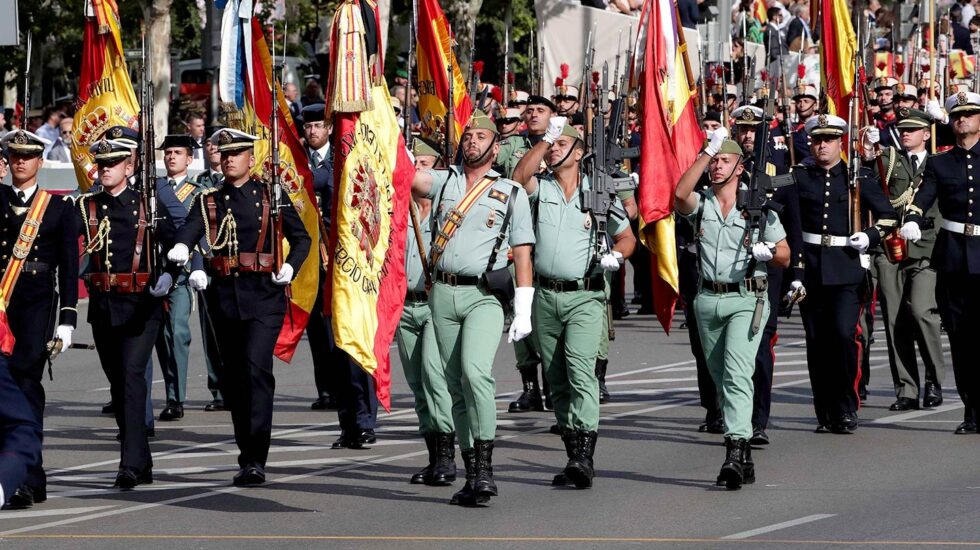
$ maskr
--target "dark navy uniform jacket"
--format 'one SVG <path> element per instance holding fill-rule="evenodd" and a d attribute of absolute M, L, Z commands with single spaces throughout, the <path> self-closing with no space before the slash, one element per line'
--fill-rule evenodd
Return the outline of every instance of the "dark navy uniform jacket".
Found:
<path fill-rule="evenodd" d="M 947 152 L 927 157 L 921 184 L 910 206 L 906 221 L 916 221 L 921 227 L 924 222 L 923 212 L 927 212 L 937 199 L 942 219 L 967 224 L 980 224 L 980 141 L 969 150 L 957 146 Z M 980 275 L 980 238 L 940 229 L 934 245 L 931 266 L 940 272 L 966 272 Z"/>

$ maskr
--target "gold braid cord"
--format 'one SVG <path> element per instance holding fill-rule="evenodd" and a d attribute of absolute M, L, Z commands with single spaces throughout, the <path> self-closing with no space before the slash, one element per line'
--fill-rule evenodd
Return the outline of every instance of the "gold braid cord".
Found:
<path fill-rule="evenodd" d="M 89 254 L 107 249 L 108 239 L 110 232 L 110 219 L 106 216 L 101 219 L 97 228 L 96 234 L 93 238 L 88 230 L 84 233 L 88 241 L 84 249 L 84 253 Z M 85 196 L 79 198 L 78 204 L 84 220 L 88 223 L 88 213 L 85 207 Z M 107 273 L 110 269 L 111 265 L 108 254 L 105 254 L 105 265 Z"/>
<path fill-rule="evenodd" d="M 237 225 L 232 212 L 229 210 L 222 219 L 217 230 L 215 243 L 210 240 L 210 224 L 205 203 L 203 196 L 200 201 L 202 217 L 204 222 L 204 233 L 207 244 L 212 252 L 218 250 L 225 248 L 228 250 L 229 255 L 238 255 Z"/>

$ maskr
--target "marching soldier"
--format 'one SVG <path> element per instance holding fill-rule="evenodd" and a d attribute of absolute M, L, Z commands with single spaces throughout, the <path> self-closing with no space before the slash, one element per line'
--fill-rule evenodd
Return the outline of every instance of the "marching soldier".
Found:
<path fill-rule="evenodd" d="M 535 277 L 537 298 L 534 304 L 535 335 L 551 390 L 560 432 L 565 445 L 568 462 L 563 471 L 554 478 L 553 485 L 573 484 L 579 488 L 591 487 L 594 474 L 594 454 L 598 432 L 600 397 L 595 361 L 602 331 L 607 329 L 602 320 L 606 316 L 605 271 L 617 271 L 625 258 L 632 254 L 636 242 L 621 202 L 616 201 L 615 208 L 621 214 L 608 217 L 608 231 L 612 241 L 611 250 L 598 240 L 606 237 L 597 233 L 594 213 L 582 211 L 583 194 L 589 192 L 590 182 L 581 172 L 580 162 L 585 152 L 580 134 L 562 117 L 554 117 L 545 136 L 522 160 L 515 171 L 515 177 L 528 193 L 535 213 Z M 548 173 L 534 176 L 543 159 L 551 167 Z"/>
<path fill-rule="evenodd" d="M 133 153 L 137 144 L 129 139 L 117 140 L 103 138 L 90 148 L 98 167 L 100 189 L 80 196 L 77 204 L 85 251 L 89 256 L 88 282 L 90 297 L 88 317 L 101 364 L 109 381 L 115 417 L 120 430 L 121 460 L 114 487 L 131 489 L 141 484 L 152 483 L 152 461 L 149 450 L 146 411 L 148 395 L 146 372 L 152 351 L 161 327 L 163 310 L 161 298 L 170 292 L 174 275 L 165 271 L 152 281 L 153 273 L 158 267 L 151 264 L 156 246 L 166 248 L 172 243 L 175 229 L 165 206 L 158 201 L 155 233 L 150 230 L 153 215 L 138 192 L 127 184 L 134 173 Z"/>
<path fill-rule="evenodd" d="M 944 377 L 944 364 L 939 313 L 935 295 L 936 273 L 929 263 L 936 237 L 936 226 L 941 223 L 938 206 L 933 205 L 925 219 L 923 237 L 917 242 L 908 244 L 904 256 L 893 260 L 888 256 L 895 251 L 886 249 L 895 245 L 888 240 L 872 251 L 888 347 L 889 362 L 897 399 L 890 407 L 893 412 L 919 408 L 920 382 L 916 353 L 917 344 L 925 371 L 925 384 L 922 393 L 922 407 L 931 408 L 942 404 L 942 381 Z M 920 184 L 927 157 L 926 147 L 931 137 L 931 118 L 926 112 L 900 107 L 897 112 L 898 120 L 896 125 L 901 141 L 901 148 L 889 147 L 882 150 L 881 165 L 886 171 L 887 191 L 892 205 L 904 218 Z M 872 169 L 879 169 L 876 162 Z"/>
<path fill-rule="evenodd" d="M 4 428 L 0 435 L 0 455 L 4 456 L 0 463 L 0 506 L 11 502 L 12 497 L 24 483 L 28 470 L 32 465 L 39 464 L 41 455 L 41 427 L 36 421 L 30 405 L 10 371 L 8 355 L 0 354 L 0 423 Z M 5 337 L 10 337 L 9 332 Z"/>
<path fill-rule="evenodd" d="M 205 237 L 212 256 L 207 262 L 212 280 L 206 287 L 205 298 L 214 326 L 221 359 L 218 376 L 226 407 L 231 410 L 236 442 L 240 451 L 238 459 L 240 470 L 232 479 L 235 486 L 249 486 L 264 483 L 266 462 L 270 443 L 275 380 L 272 370 L 273 351 L 286 313 L 286 287 L 309 252 L 311 241 L 298 215 L 289 203 L 277 204 L 274 190 L 250 174 L 256 162 L 252 147 L 257 137 L 232 129 L 222 129 L 212 136 L 222 154 L 221 165 L 225 180 L 220 188 L 200 195 L 168 254 L 168 259 L 180 266 L 188 263 L 191 247 Z M 275 265 L 275 248 L 282 236 L 288 241 L 290 252 L 280 268 Z M 277 209 L 279 220 L 272 219 Z"/>
<path fill-rule="evenodd" d="M 789 263 L 790 252 L 780 220 L 771 209 L 765 208 L 762 228 L 755 227 L 737 203 L 740 178 L 745 169 L 742 163 L 743 152 L 736 142 L 725 139 L 727 131 L 717 130 L 711 137 L 703 153 L 681 178 L 676 190 L 674 204 L 678 213 L 688 218 L 694 225 L 699 257 L 700 289 L 694 303 L 701 340 L 710 373 L 720 394 L 725 422 L 726 457 L 717 480 L 729 489 L 739 489 L 742 484 L 756 481 L 749 440 L 752 436 L 753 376 L 756 355 L 761 341 L 761 321 L 769 315 L 766 272 L 767 262 L 784 269 Z M 703 194 L 695 192 L 694 187 L 707 167 L 712 187 Z"/>
<path fill-rule="evenodd" d="M 409 223 L 405 262 L 407 282 L 406 301 L 395 336 L 399 354 L 406 378 L 414 397 L 415 408 L 428 451 L 429 462 L 425 468 L 411 477 L 411 484 L 450 485 L 456 478 L 455 451 L 455 433 L 452 416 L 452 404 L 434 330 L 418 240 Z M 435 146 L 416 136 L 413 150 L 417 170 L 428 170 L 435 166 L 440 156 Z M 431 241 L 431 201 L 427 199 L 413 199 L 415 203 L 409 208 L 417 208 L 419 227 L 422 238 L 421 244 L 427 252 Z"/>
<path fill-rule="evenodd" d="M 495 121 L 500 135 L 500 151 L 497 156 L 495 164 L 497 170 L 509 178 L 517 164 L 530 148 L 530 143 L 527 137 L 519 133 L 519 128 L 523 119 L 519 109 L 510 107 Z"/>
<path fill-rule="evenodd" d="M 453 404 L 453 416 L 466 469 L 467 483 L 452 499 L 450 503 L 469 505 L 485 503 L 498 492 L 493 478 L 492 461 L 496 425 L 495 392 L 492 365 L 504 319 L 504 306 L 509 304 L 512 291 L 514 318 L 509 330 L 509 342 L 522 340 L 532 332 L 531 313 L 533 300 L 531 248 L 535 241 L 526 193 L 520 186 L 490 168 L 499 149 L 496 127 L 486 114 L 478 111 L 473 116 L 462 137 L 463 166 L 437 172 L 418 171 L 413 182 L 413 193 L 435 201 L 434 228 L 438 226 L 432 246 L 433 285 L 429 299 L 433 322 Z M 516 289 L 507 266 L 504 243 L 511 247 L 516 277 Z"/>
<path fill-rule="evenodd" d="M 43 140 L 33 133 L 18 130 L 7 134 L 2 142 L 10 157 L 11 186 L 0 186 L 0 210 L 4 211 L 1 224 L 0 261 L 4 267 L 0 281 L 0 293 L 5 301 L 9 327 L 16 340 L 11 354 L 6 360 L 11 375 L 30 406 L 28 411 L 42 428 L 45 403 L 45 392 L 42 384 L 45 362 L 48 357 L 47 346 L 53 334 L 64 352 L 69 348 L 77 321 L 78 228 L 72 202 L 51 195 L 38 185 L 38 172 L 42 164 Z M 7 494 L 10 509 L 24 509 L 46 501 L 46 478 L 40 454 L 39 460 L 28 467 L 24 484 Z"/>
<path fill-rule="evenodd" d="M 896 214 L 868 169 L 860 172 L 860 204 L 874 215 L 878 223 L 866 229 L 851 228 L 851 197 L 848 167 L 841 160 L 842 136 L 847 129 L 847 122 L 835 116 L 822 114 L 810 119 L 806 125 L 815 164 L 811 166 L 797 166 L 792 173 L 799 192 L 805 267 L 804 282 L 808 297 L 800 304 L 806 336 L 807 357 L 819 432 L 852 433 L 858 428 L 857 412 L 860 404 L 857 387 L 861 374 L 861 350 L 858 341 L 858 323 L 861 310 L 861 290 L 871 259 L 862 257 L 870 247 L 875 246 L 896 226 Z"/>
<path fill-rule="evenodd" d="M 900 138 L 896 126 L 895 86 L 900 83 L 894 77 L 882 77 L 874 80 L 873 87 L 877 100 L 879 111 L 875 117 L 875 125 L 881 132 L 881 146 L 899 146 Z"/>
<path fill-rule="evenodd" d="M 810 148 L 811 142 L 810 137 L 804 128 L 808 121 L 818 115 L 817 111 L 819 95 L 814 85 L 801 85 L 797 89 L 797 93 L 793 96 L 797 117 L 797 124 L 792 136 L 792 146 L 794 150 L 794 158 L 798 164 L 807 165 L 812 164 L 812 154 Z"/>
<path fill-rule="evenodd" d="M 980 200 L 974 180 L 980 180 L 980 105 L 980 93 L 960 92 L 946 100 L 946 106 L 957 145 L 945 153 L 927 157 L 921 183 L 908 210 L 905 223 L 901 229 L 901 236 L 914 242 L 921 240 L 930 210 L 937 201 L 942 220 L 933 251 L 931 265 L 937 272 L 936 297 L 941 318 L 948 335 L 957 390 L 965 406 L 964 420 L 955 430 L 956 434 L 976 433 L 980 410 L 980 378 L 976 366 L 976 343 L 980 328 L 980 249 L 980 226 L 973 223 L 980 220 Z"/>

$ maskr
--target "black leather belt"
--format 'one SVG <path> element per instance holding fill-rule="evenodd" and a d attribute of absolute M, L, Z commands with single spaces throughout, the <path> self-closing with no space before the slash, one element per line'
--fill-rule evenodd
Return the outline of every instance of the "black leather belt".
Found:
<path fill-rule="evenodd" d="M 574 280 L 563 280 L 553 279 L 542 276 L 536 276 L 535 280 L 540 288 L 546 289 L 556 292 L 567 292 L 581 290 L 604 290 L 604 278 L 600 273 L 589 278 Z"/>
<path fill-rule="evenodd" d="M 21 275 L 31 274 L 29 275 L 43 274 L 51 273 L 50 265 L 45 262 L 31 262 L 23 262 L 21 270 Z M 0 273 L 5 272 L 5 269 L 0 271 Z"/>
<path fill-rule="evenodd" d="M 406 301 L 417 302 L 428 302 L 428 296 L 424 291 L 422 292 L 406 291 Z"/>
<path fill-rule="evenodd" d="M 749 278 L 741 282 L 734 282 L 728 283 L 720 282 L 716 282 L 708 280 L 702 280 L 701 289 L 716 293 L 738 293 L 744 288 L 749 291 L 763 291 L 767 289 L 767 278 Z"/>
<path fill-rule="evenodd" d="M 443 283 L 453 286 L 477 286 L 479 283 L 479 276 L 465 276 L 452 273 L 442 272 L 441 271 L 437 273 L 436 280 Z"/>

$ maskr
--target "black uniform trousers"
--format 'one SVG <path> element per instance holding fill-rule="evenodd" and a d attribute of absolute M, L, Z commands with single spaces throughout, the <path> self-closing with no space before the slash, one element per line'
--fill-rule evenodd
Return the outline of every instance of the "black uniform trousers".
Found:
<path fill-rule="evenodd" d="M 942 271 L 937 273 L 936 296 L 941 319 L 949 340 L 955 380 L 958 392 L 965 406 L 964 420 L 980 421 L 980 371 L 977 360 L 977 343 L 980 330 L 980 274 Z"/>
<path fill-rule="evenodd" d="M 857 391 L 861 373 L 861 347 L 858 322 L 862 307 L 862 291 L 861 284 L 822 285 L 814 281 L 807 281 L 807 298 L 799 305 L 806 334 L 807 360 L 817 420 L 822 425 L 827 426 L 840 420 L 843 413 L 857 412 L 860 403 Z"/>
<path fill-rule="evenodd" d="M 349 431 L 374 429 L 376 425 L 378 402 L 376 395 L 374 380 L 350 358 L 348 354 L 336 345 L 330 317 L 324 316 L 323 325 L 328 336 L 331 360 L 336 376 L 338 408 L 338 419 L 342 430 Z"/>
<path fill-rule="evenodd" d="M 273 359 L 274 349 L 284 320 L 282 314 L 268 314 L 245 320 L 222 316 L 213 300 L 209 300 L 210 312 L 215 325 L 221 360 L 216 366 L 218 381 L 227 409 L 231 411 L 236 443 L 240 451 L 238 460 L 239 466 L 243 468 L 255 464 L 264 468 L 267 460 L 271 437 L 275 380 L 273 373 Z M 270 276 L 264 273 L 255 276 Z"/>
<path fill-rule="evenodd" d="M 694 299 L 698 292 L 699 274 L 697 264 L 697 255 L 681 248 L 678 252 L 679 284 L 681 297 L 684 303 L 685 319 L 687 326 L 691 350 L 695 358 L 697 381 L 701 407 L 705 409 L 710 418 L 720 418 L 722 414 L 721 409 L 720 399 L 713 380 L 708 370 L 700 337 L 697 327 L 696 316 L 693 306 Z"/>
<path fill-rule="evenodd" d="M 315 385 L 317 393 L 317 398 L 325 398 L 332 395 L 337 400 L 338 375 L 335 361 L 332 356 L 333 342 L 332 334 L 324 322 L 321 284 L 318 289 L 316 298 L 308 320 L 306 332 L 310 347 L 313 363 Z"/>
<path fill-rule="evenodd" d="M 21 390 L 40 429 L 43 444 L 43 416 L 46 400 L 46 394 L 42 382 L 46 364 L 46 345 L 54 331 L 54 324 L 57 319 L 58 294 L 54 289 L 53 273 L 34 275 L 22 272 L 20 278 L 22 291 L 26 292 L 28 285 L 24 282 L 30 278 L 52 278 L 50 292 L 31 292 L 29 304 L 21 303 L 23 295 L 18 296 L 15 289 L 12 299 L 16 307 L 8 306 L 8 319 L 10 328 L 16 339 L 14 349 L 8 360 L 10 374 Z M 46 475 L 43 468 L 43 457 L 39 454 L 37 462 L 29 466 L 24 484 L 32 489 L 46 489 Z"/>
<path fill-rule="evenodd" d="M 41 442 L 41 428 L 23 393 L 11 374 L 8 357 L 0 355 L 0 486 L 7 498 L 24 483 L 29 468 L 40 460 Z"/>
<path fill-rule="evenodd" d="M 134 319 L 123 325 L 112 326 L 108 320 L 90 316 L 94 340 L 102 367 L 110 383 L 110 391 L 115 413 L 115 419 L 121 435 L 121 454 L 120 469 L 129 469 L 140 473 L 153 467 L 147 436 L 146 409 L 148 394 L 146 379 L 146 368 L 161 327 L 159 315 L 140 323 Z"/>
<path fill-rule="evenodd" d="M 771 398 L 774 370 L 775 354 L 774 347 L 778 339 L 777 331 L 778 317 L 782 295 L 783 268 L 770 267 L 767 274 L 768 284 L 768 297 L 770 304 L 770 312 L 763 329 L 762 335 L 755 363 L 755 370 L 753 374 L 754 396 L 752 419 L 753 429 L 766 429 L 768 425 L 771 407 Z"/>

